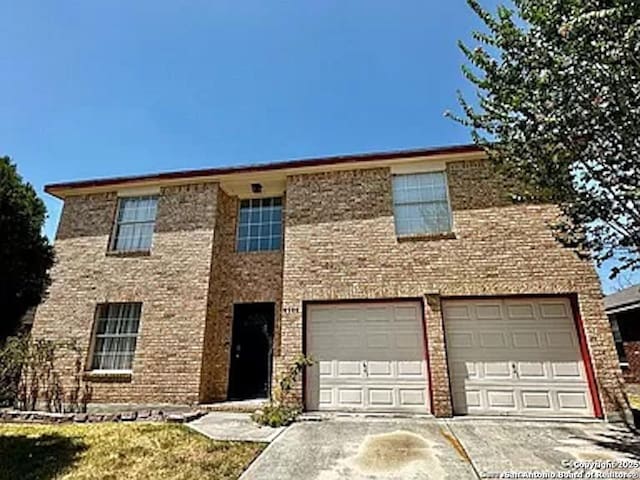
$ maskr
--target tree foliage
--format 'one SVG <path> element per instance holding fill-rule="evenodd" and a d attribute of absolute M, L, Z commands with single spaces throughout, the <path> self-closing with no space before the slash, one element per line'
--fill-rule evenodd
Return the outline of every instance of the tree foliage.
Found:
<path fill-rule="evenodd" d="M 15 332 L 22 317 L 30 307 L 36 306 L 41 300 L 50 282 L 48 271 L 54 260 L 53 248 L 41 231 L 46 215 L 46 208 L 30 184 L 24 182 L 9 157 L 0 157 L 0 341 Z"/>
<path fill-rule="evenodd" d="M 464 115 L 454 118 L 472 128 L 474 141 L 485 148 L 494 164 L 512 178 L 518 179 L 524 187 L 517 199 L 558 203 L 565 215 L 556 227 L 557 237 L 566 245 L 584 254 L 590 253 L 599 263 L 613 257 L 620 261 L 612 274 L 640 268 L 640 2 L 636 0 L 513 0 L 510 6 L 500 5 L 496 14 L 489 13 L 475 0 L 466 0 L 487 27 L 484 31 L 472 32 L 476 45 L 470 46 L 460 42 L 460 47 L 470 63 L 463 66 L 464 75 L 477 87 L 477 101 L 469 101 L 459 94 Z"/>

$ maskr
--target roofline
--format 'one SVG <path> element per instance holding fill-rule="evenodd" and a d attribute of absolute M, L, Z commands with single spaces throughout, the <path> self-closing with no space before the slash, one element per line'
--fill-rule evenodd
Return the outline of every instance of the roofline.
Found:
<path fill-rule="evenodd" d="M 269 163 L 238 166 L 165 172 L 154 174 L 105 178 L 48 184 L 44 187 L 44 191 L 59 198 L 64 198 L 63 191 L 112 186 L 120 186 L 135 183 L 185 179 L 207 177 L 241 173 L 260 172 L 311 167 L 324 166 L 385 160 L 404 159 L 416 157 L 432 157 L 447 154 L 480 153 L 484 150 L 474 144 L 462 144 L 427 148 L 344 155 L 291 160 Z"/>
<path fill-rule="evenodd" d="M 605 312 L 608 314 L 621 313 L 619 312 L 640 308 L 640 300 L 637 299 L 629 301 L 623 303 L 619 303 L 607 306 L 605 302 Z"/>

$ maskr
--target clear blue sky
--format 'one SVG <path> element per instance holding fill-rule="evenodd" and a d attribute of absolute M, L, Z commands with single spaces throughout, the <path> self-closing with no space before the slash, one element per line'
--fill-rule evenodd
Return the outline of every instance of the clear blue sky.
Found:
<path fill-rule="evenodd" d="M 480 25 L 463 0 L 434 1 L 416 0 L 228 1 L 224 0 L 156 1 L 66 1 L 0 0 L 0 153 L 12 156 L 24 178 L 33 184 L 45 200 L 49 212 L 46 233 L 53 238 L 62 204 L 41 191 L 45 183 L 87 178 L 259 162 L 313 156 L 387 150 L 470 142 L 469 131 L 443 116 L 444 110 L 457 108 L 456 89 L 470 90 L 459 69 L 463 59 L 455 44 L 458 39 L 469 39 L 471 30 Z M 485 0 L 484 5 L 495 5 L 495 0 Z"/>

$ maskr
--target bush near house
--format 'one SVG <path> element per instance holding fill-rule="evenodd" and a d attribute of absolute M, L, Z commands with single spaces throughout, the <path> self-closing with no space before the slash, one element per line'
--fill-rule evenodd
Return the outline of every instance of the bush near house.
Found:
<path fill-rule="evenodd" d="M 0 350 L 0 406 L 12 406 L 22 410 L 32 410 L 41 409 L 50 412 L 86 412 L 87 403 L 91 400 L 91 388 L 83 379 L 84 364 L 82 354 L 75 341 L 56 342 L 42 339 L 34 340 L 28 335 L 16 337 L 9 337 Z M 57 359 L 63 355 L 72 355 L 74 368 L 72 385 L 64 387 L 56 363 Z"/>
<path fill-rule="evenodd" d="M 269 404 L 254 413 L 251 418 L 257 423 L 267 426 L 274 427 L 286 426 L 294 422 L 302 411 L 292 392 L 294 386 L 297 382 L 305 367 L 313 365 L 313 358 L 301 354 L 294 362 L 284 375 L 279 378 L 275 389 Z"/>

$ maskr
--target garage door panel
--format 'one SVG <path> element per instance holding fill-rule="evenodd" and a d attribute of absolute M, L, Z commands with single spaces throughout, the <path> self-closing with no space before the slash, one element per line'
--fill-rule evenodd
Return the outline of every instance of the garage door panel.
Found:
<path fill-rule="evenodd" d="M 486 392 L 487 400 L 487 404 L 490 408 L 511 409 L 515 409 L 516 407 L 515 392 L 512 390 L 498 390 L 488 389 Z"/>
<path fill-rule="evenodd" d="M 443 307 L 454 411 L 458 413 L 483 414 L 496 414 L 592 416 L 592 406 L 569 301 L 565 299 L 542 299 L 517 299 L 445 301 Z M 502 322 L 494 318 L 499 310 L 503 316 Z M 501 304 L 501 309 L 496 308 L 496 303 Z"/>
<path fill-rule="evenodd" d="M 394 392 L 393 388 L 370 388 L 368 392 L 369 392 L 369 405 L 376 407 L 392 408 L 394 404 Z"/>
<path fill-rule="evenodd" d="M 577 345 L 574 333 L 569 331 L 557 331 L 553 332 L 546 332 L 546 338 L 548 346 L 552 348 L 557 348 L 576 347 Z"/>
<path fill-rule="evenodd" d="M 347 406 L 358 407 L 363 405 L 363 393 L 362 389 L 358 388 L 337 388 L 338 396 L 338 404 L 343 406 Z"/>
<path fill-rule="evenodd" d="M 500 303 L 494 304 L 481 304 L 477 305 L 475 311 L 476 317 L 480 320 L 495 320 L 501 322 L 503 321 L 502 309 Z"/>
<path fill-rule="evenodd" d="M 533 409 L 537 410 L 541 409 L 550 410 L 552 409 L 552 405 L 551 392 L 547 391 L 522 391 L 521 395 L 522 401 L 522 405 L 524 409 L 532 410 Z"/>
<path fill-rule="evenodd" d="M 484 348 L 495 348 L 504 349 L 507 345 L 506 335 L 502 332 L 497 332 L 484 332 L 479 334 L 479 345 Z"/>
<path fill-rule="evenodd" d="M 554 319 L 555 318 L 563 318 L 570 317 L 572 312 L 568 311 L 568 306 L 563 302 L 543 302 L 545 301 L 539 303 L 541 317 L 544 318 Z"/>
<path fill-rule="evenodd" d="M 568 391 L 563 391 L 561 392 L 557 392 L 558 403 L 561 408 L 570 409 L 582 410 L 588 408 L 588 398 L 585 392 L 581 391 L 576 391 L 572 392 Z"/>
<path fill-rule="evenodd" d="M 424 349 L 421 305 L 417 302 L 391 302 L 382 304 L 355 304 L 346 309 L 336 305 L 312 305 L 307 312 L 307 352 L 316 359 L 321 359 L 319 374 L 315 369 L 315 365 L 308 369 L 306 388 L 307 408 L 326 410 L 408 411 L 428 412 L 428 379 Z M 349 339 L 350 349 L 343 348 L 345 338 Z"/>
<path fill-rule="evenodd" d="M 470 305 L 462 305 L 457 305 L 445 306 L 443 309 L 443 313 L 445 317 L 451 321 L 453 321 L 457 319 L 462 320 L 470 320 L 471 318 Z"/>
<path fill-rule="evenodd" d="M 509 320 L 517 320 L 515 321 L 524 320 L 531 320 L 535 319 L 535 306 L 531 303 L 516 303 L 508 302 L 506 306 L 507 318 Z"/>
<path fill-rule="evenodd" d="M 336 375 L 339 377 L 343 377 L 356 376 L 360 377 L 362 374 L 362 365 L 360 361 L 338 361 L 337 364 L 337 370 Z"/>
<path fill-rule="evenodd" d="M 573 379 L 584 380 L 585 376 L 583 370 L 578 362 L 564 362 L 558 363 L 556 362 L 551 365 L 552 372 L 554 378 L 563 379 Z"/>
<path fill-rule="evenodd" d="M 537 380 L 544 379 L 548 377 L 548 373 L 545 367 L 545 363 L 540 361 L 520 361 L 516 363 L 518 375 L 520 379 L 528 379 Z"/>
<path fill-rule="evenodd" d="M 521 332 L 513 332 L 511 336 L 513 346 L 520 348 L 525 348 L 540 349 L 542 345 L 542 342 L 537 332 L 533 331 L 523 331 Z"/>
<path fill-rule="evenodd" d="M 425 378 L 426 374 L 425 369 L 425 362 L 422 360 L 418 361 L 401 361 L 397 362 L 397 376 L 401 378 L 410 378 L 414 377 L 421 378 Z"/>
<path fill-rule="evenodd" d="M 371 377 L 393 377 L 393 372 L 392 363 L 385 361 L 367 361 L 367 374 Z"/>
<path fill-rule="evenodd" d="M 399 400 L 399 404 L 405 407 L 420 409 L 427 403 L 427 390 L 424 388 L 410 388 L 402 387 L 398 389 Z"/>
<path fill-rule="evenodd" d="M 497 379 L 512 378 L 512 370 L 510 362 L 488 362 L 484 364 L 484 372 L 482 378 L 489 379 Z"/>
<path fill-rule="evenodd" d="M 334 362 L 330 361 L 322 360 L 324 361 L 316 361 L 316 364 L 319 371 L 319 375 L 322 376 L 332 376 L 333 374 L 333 370 Z"/>
<path fill-rule="evenodd" d="M 378 333 L 370 333 L 365 335 L 366 341 L 366 346 L 370 348 L 378 348 L 387 349 L 391 347 L 390 343 L 390 339 L 388 333 L 382 332 Z"/>

